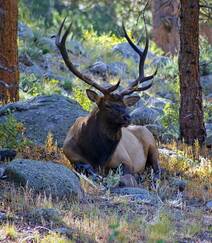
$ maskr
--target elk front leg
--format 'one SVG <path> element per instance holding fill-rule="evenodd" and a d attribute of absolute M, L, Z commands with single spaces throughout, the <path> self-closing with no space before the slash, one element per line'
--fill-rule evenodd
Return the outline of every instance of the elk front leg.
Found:
<path fill-rule="evenodd" d="M 146 166 L 148 167 L 151 166 L 153 170 L 154 175 L 153 176 L 153 181 L 154 183 L 158 180 L 160 179 L 160 173 L 159 158 L 157 149 L 154 147 L 150 147 L 148 154 Z"/>

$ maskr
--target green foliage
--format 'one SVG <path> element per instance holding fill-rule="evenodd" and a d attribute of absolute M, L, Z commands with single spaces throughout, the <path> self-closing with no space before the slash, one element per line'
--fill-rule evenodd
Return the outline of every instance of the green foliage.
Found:
<path fill-rule="evenodd" d="M 205 38 L 200 36 L 200 67 L 201 75 L 206 75 L 210 73 L 212 73 L 212 47 Z"/>
<path fill-rule="evenodd" d="M 24 127 L 22 123 L 17 121 L 11 113 L 9 113 L 6 118 L 4 122 L 0 124 L 0 147 L 5 148 L 16 149 L 20 149 L 29 144 L 29 142 L 24 136 Z"/>
<path fill-rule="evenodd" d="M 177 136 L 179 129 L 179 103 L 171 104 L 172 103 L 167 103 L 164 108 L 163 111 L 163 115 L 161 119 L 161 122 L 164 127 L 164 128 L 168 129 L 169 132 L 174 135 Z"/>
<path fill-rule="evenodd" d="M 169 239 L 170 239 L 171 234 L 173 230 L 172 222 L 171 221 L 169 217 L 165 214 L 161 214 L 156 222 L 150 225 L 149 224 L 148 231 L 148 236 L 149 242 L 165 242 Z"/>
<path fill-rule="evenodd" d="M 50 95 L 55 93 L 59 94 L 61 93 L 61 89 L 59 86 L 59 81 L 54 79 L 40 79 L 33 74 L 26 74 L 22 73 L 20 79 L 20 86 L 22 90 L 21 94 L 20 94 L 22 98 L 26 98 L 29 96 L 46 95 Z"/>
<path fill-rule="evenodd" d="M 85 94 L 85 89 L 79 88 L 80 87 L 76 87 L 74 88 L 73 89 L 73 97 L 83 108 L 84 109 L 88 111 L 91 111 L 92 105 L 92 103 Z"/>
<path fill-rule="evenodd" d="M 212 103 L 210 102 L 206 102 L 204 106 L 204 115 L 205 121 L 210 122 L 212 122 Z"/>
<path fill-rule="evenodd" d="M 121 57 L 112 53 L 111 50 L 114 45 L 124 42 L 125 40 L 124 38 L 120 38 L 115 35 L 111 33 L 105 34 L 103 34 L 100 36 L 97 35 L 97 32 L 90 30 L 91 31 L 87 31 L 83 32 L 83 36 L 84 44 L 85 48 L 89 50 L 89 55 L 90 63 L 94 62 L 98 59 L 102 59 L 107 62 L 112 60 L 115 61 L 119 61 L 124 59 Z"/>

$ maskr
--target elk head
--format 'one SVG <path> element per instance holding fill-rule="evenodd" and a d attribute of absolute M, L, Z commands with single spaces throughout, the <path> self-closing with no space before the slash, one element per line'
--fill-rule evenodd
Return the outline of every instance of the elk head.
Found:
<path fill-rule="evenodd" d="M 152 86 L 152 82 L 142 86 L 141 84 L 153 79 L 153 77 L 156 75 L 157 69 L 154 74 L 144 77 L 144 64 L 148 51 L 149 39 L 148 41 L 147 30 L 146 33 L 146 42 L 144 50 L 142 51 L 136 46 L 128 35 L 125 28 L 124 24 L 122 24 L 124 35 L 126 39 L 135 52 L 138 54 L 140 59 L 139 64 L 139 73 L 138 78 L 131 82 L 124 90 L 118 91 L 120 80 L 114 85 L 110 85 L 109 87 L 104 87 L 99 84 L 93 80 L 89 77 L 83 74 L 78 70 L 76 69 L 74 65 L 69 58 L 65 45 L 68 34 L 69 35 L 71 27 L 71 23 L 61 38 L 61 33 L 63 29 L 66 18 L 65 18 L 62 23 L 56 36 L 55 42 L 61 54 L 66 65 L 71 72 L 80 79 L 97 90 L 101 92 L 101 95 L 92 90 L 88 89 L 86 91 L 88 97 L 91 101 L 96 103 L 98 107 L 99 112 L 104 120 L 118 126 L 128 126 L 130 122 L 130 117 L 126 107 L 132 106 L 141 98 L 137 95 L 130 96 L 135 92 L 143 91 L 148 89 Z M 145 27 L 146 30 L 146 24 Z"/>

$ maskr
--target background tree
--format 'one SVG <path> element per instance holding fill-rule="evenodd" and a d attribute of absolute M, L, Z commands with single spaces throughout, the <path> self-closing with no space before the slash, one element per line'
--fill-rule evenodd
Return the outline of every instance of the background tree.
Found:
<path fill-rule="evenodd" d="M 195 140 L 198 140 L 201 145 L 205 142 L 206 132 L 204 122 L 202 100 L 202 88 L 200 83 L 199 62 L 199 0 L 181 0 L 180 23 L 180 43 L 179 62 L 180 84 L 180 96 L 181 94 L 180 103 L 180 138 L 184 140 L 187 144 L 194 144 Z"/>
<path fill-rule="evenodd" d="M 0 0 L 0 58 L 0 99 L 6 103 L 10 101 L 15 101 L 19 98 L 18 93 L 18 89 L 19 75 L 18 66 L 17 43 L 17 32 L 18 10 L 18 2 L 15 0 Z"/>
<path fill-rule="evenodd" d="M 179 48 L 179 27 L 178 23 L 179 7 L 179 0 L 153 0 L 151 3 L 151 7 L 153 23 L 153 28 L 152 32 L 153 36 L 153 39 L 162 50 L 166 53 L 176 54 L 178 52 Z"/>

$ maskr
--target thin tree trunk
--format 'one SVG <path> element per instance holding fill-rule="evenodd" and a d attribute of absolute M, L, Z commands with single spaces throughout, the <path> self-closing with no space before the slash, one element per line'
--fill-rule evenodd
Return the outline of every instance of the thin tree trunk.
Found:
<path fill-rule="evenodd" d="M 202 88 L 200 83 L 199 62 L 199 0 L 181 0 L 180 27 L 180 43 L 179 62 L 180 84 L 181 103 L 180 106 L 180 137 L 185 143 L 190 144 L 194 144 L 195 140 L 198 140 L 201 146 L 204 142 L 206 137 L 206 132 L 204 124 L 204 118 L 202 102 Z"/>
<path fill-rule="evenodd" d="M 17 0 L 0 0 L 0 101 L 7 103 L 11 101 L 15 101 L 19 99 L 18 90 L 19 75 L 18 66 L 17 40 L 17 32 L 18 10 L 18 4 Z"/>

